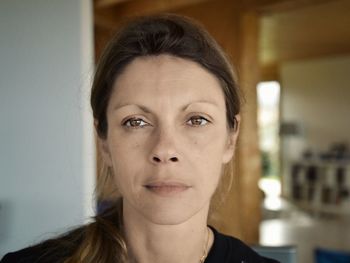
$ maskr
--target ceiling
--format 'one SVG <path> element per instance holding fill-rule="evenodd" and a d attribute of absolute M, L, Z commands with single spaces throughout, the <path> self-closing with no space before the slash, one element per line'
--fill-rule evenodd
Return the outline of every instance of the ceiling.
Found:
<path fill-rule="evenodd" d="M 285 10 L 277 12 L 267 12 L 262 15 L 261 20 L 260 53 L 260 60 L 263 66 L 267 67 L 282 63 L 289 60 L 311 58 L 325 56 L 345 54 L 350 54 L 350 0 L 332 0 L 289 10 Z"/>
<path fill-rule="evenodd" d="M 261 13 L 259 53 L 262 67 L 265 72 L 271 71 L 276 72 L 278 65 L 286 61 L 344 54 L 350 54 L 350 0 L 242 0 L 242 2 L 248 6 L 257 8 Z M 219 1 L 217 0 L 94 0 L 95 14 L 95 28 L 101 30 L 114 27 L 125 14 L 129 16 L 140 15 L 161 12 L 168 12 L 178 8 L 191 5 L 194 6 L 209 1 Z M 234 1 L 232 0 L 220 0 L 223 1 Z"/>

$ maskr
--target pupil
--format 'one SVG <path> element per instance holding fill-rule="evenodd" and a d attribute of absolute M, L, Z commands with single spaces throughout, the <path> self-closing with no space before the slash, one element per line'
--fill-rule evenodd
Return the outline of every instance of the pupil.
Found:
<path fill-rule="evenodd" d="M 202 121 L 198 118 L 195 118 L 193 124 L 200 124 L 201 122 Z"/>
<path fill-rule="evenodd" d="M 137 120 L 132 120 L 131 123 L 132 126 L 138 126 L 140 124 L 140 120 L 136 119 Z"/>

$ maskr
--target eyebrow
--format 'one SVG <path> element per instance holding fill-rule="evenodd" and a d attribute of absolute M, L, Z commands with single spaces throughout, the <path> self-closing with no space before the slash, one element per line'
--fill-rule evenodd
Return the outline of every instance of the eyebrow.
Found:
<path fill-rule="evenodd" d="M 116 105 L 113 109 L 113 111 L 116 111 L 124 107 L 129 106 L 135 106 L 139 108 L 146 113 L 154 113 L 150 109 L 143 105 L 136 104 L 130 103 L 124 103 L 126 104 Z M 181 111 L 186 111 L 188 108 L 189 107 L 194 104 L 205 104 L 210 105 L 215 107 L 219 107 L 218 106 L 216 103 L 209 101 L 205 100 L 202 100 L 198 101 L 194 101 L 189 103 L 185 105 L 181 108 Z"/>

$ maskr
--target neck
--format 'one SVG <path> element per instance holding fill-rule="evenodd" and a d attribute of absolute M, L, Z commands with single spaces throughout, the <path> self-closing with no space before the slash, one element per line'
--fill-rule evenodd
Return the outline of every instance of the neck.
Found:
<path fill-rule="evenodd" d="M 184 262 L 195 263 L 199 263 L 204 254 L 207 254 L 213 242 L 213 234 L 207 227 L 207 218 L 209 206 L 203 209 L 186 221 L 178 224 L 167 225 L 154 223 L 135 212 L 132 207 L 124 203 L 123 208 L 124 226 L 130 261 L 140 263 L 158 263 L 162 262 L 173 263 Z"/>

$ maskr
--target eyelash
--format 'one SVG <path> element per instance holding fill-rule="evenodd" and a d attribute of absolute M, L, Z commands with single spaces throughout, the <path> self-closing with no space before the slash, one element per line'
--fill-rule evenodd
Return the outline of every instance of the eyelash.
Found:
<path fill-rule="evenodd" d="M 131 118 L 129 119 L 128 119 L 121 125 L 124 126 L 127 128 L 136 129 L 140 128 L 144 128 L 144 127 L 148 125 L 138 126 L 134 126 L 128 125 L 126 124 L 134 120 L 139 121 L 146 123 L 145 121 L 140 118 Z M 197 116 L 193 116 L 188 120 L 190 121 L 194 119 L 200 119 L 206 121 L 207 123 L 211 123 L 208 119 L 203 117 L 204 116 L 195 115 Z M 194 127 L 199 127 L 207 125 L 205 124 L 203 125 L 190 125 Z"/>

